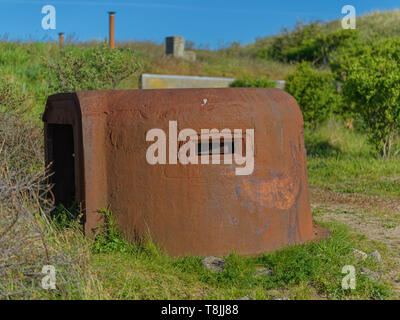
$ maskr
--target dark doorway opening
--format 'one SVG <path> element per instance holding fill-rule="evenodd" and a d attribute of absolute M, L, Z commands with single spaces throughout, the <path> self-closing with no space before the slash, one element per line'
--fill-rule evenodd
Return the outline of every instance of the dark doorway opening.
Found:
<path fill-rule="evenodd" d="M 72 125 L 49 124 L 47 129 L 48 131 L 48 160 L 51 164 L 51 171 L 50 182 L 53 186 L 52 191 L 55 198 L 55 205 L 57 206 L 61 204 L 66 208 L 70 208 L 74 205 L 75 195 L 75 161 L 74 146 L 73 129 Z"/>

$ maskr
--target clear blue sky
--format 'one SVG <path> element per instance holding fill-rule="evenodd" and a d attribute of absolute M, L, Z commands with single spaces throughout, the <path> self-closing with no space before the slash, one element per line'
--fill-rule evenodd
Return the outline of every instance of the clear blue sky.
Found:
<path fill-rule="evenodd" d="M 221 44 L 236 41 L 246 43 L 254 41 L 256 37 L 276 34 L 284 27 L 293 27 L 297 20 L 306 21 L 318 19 L 324 21 L 342 18 L 341 9 L 346 4 L 352 4 L 356 9 L 358 15 L 376 10 L 394 9 L 400 7 L 400 0 L 260 0 L 100 0 L 44 0 L 0 0 L 0 36 L 7 35 L 10 40 L 56 40 L 58 32 L 64 32 L 68 35 L 74 34 L 76 40 L 82 40 L 96 39 L 103 40 L 108 34 L 108 18 L 107 11 L 116 11 L 116 40 L 152 40 L 161 43 L 166 35 L 180 35 L 197 43 L 208 44 L 214 49 Z M 56 30 L 43 30 L 41 26 L 42 17 L 41 8 L 48 4 L 55 6 L 56 10 Z"/>

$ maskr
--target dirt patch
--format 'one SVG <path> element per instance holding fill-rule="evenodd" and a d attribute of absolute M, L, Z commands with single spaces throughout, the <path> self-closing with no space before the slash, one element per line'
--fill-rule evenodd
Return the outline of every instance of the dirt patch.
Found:
<path fill-rule="evenodd" d="M 372 196 L 361 194 L 344 194 L 328 191 L 311 189 L 312 205 L 312 209 L 318 211 L 317 219 L 320 221 L 338 221 L 348 226 L 355 232 L 363 235 L 370 239 L 384 243 L 389 250 L 395 266 L 390 271 L 386 278 L 393 284 L 396 293 L 400 299 L 400 225 L 387 227 L 383 221 L 381 216 L 400 217 L 400 199 Z"/>
<path fill-rule="evenodd" d="M 310 189 L 311 198 L 313 203 L 336 204 L 344 204 L 368 209 L 375 208 L 384 209 L 399 213 L 400 215 L 400 198 L 383 197 L 371 195 L 364 194 L 348 193 L 343 193 L 335 192 L 327 190 L 319 189 Z"/>

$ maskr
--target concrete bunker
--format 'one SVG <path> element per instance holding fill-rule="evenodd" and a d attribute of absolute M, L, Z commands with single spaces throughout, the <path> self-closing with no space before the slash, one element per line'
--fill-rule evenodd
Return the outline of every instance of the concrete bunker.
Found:
<path fill-rule="evenodd" d="M 279 89 L 241 88 L 219 88 L 215 89 L 183 89 L 92 91 L 58 94 L 49 97 L 43 117 L 45 134 L 46 164 L 52 164 L 55 201 L 67 206 L 74 201 L 83 209 L 85 232 L 92 233 L 103 221 L 99 209 L 110 206 L 123 233 L 129 240 L 139 241 L 148 235 L 171 255 L 225 255 L 233 251 L 245 255 L 252 255 L 319 238 L 313 227 L 308 189 L 302 115 L 297 103 L 290 95 Z M 237 174 L 238 163 L 221 162 L 213 164 L 213 148 L 219 150 L 214 154 L 221 156 L 240 154 L 234 141 L 241 141 L 242 155 L 248 146 L 254 153 L 254 167 L 250 174 Z M 146 138 L 151 130 L 158 129 L 171 135 L 172 127 L 172 145 L 166 145 L 166 162 L 150 163 L 146 157 L 150 146 L 159 141 L 159 137 L 152 140 Z M 187 153 L 179 153 L 186 140 L 180 140 L 180 133 L 189 127 L 192 131 L 184 137 L 197 136 L 194 155 L 209 158 L 211 163 L 181 164 L 181 156 Z M 216 130 L 220 133 L 225 129 L 231 129 L 232 137 L 223 137 L 217 146 L 197 135 L 203 129 Z M 253 140 L 248 140 L 247 130 L 254 130 Z M 245 138 L 234 136 L 239 131 L 246 132 Z"/>

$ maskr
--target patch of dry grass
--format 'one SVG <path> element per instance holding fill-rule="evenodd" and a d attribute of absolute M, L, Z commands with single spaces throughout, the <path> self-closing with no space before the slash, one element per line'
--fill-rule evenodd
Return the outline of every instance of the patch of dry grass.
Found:
<path fill-rule="evenodd" d="M 48 218 L 49 214 L 52 209 L 52 199 L 43 160 L 42 132 L 39 128 L 26 122 L 20 113 L 16 112 L 24 101 L 10 98 L 20 96 L 18 90 L 9 87 L 7 99 L 0 99 L 0 278 L 0 299 L 53 298 L 75 298 L 98 297 L 98 281 L 88 274 L 89 247 L 80 230 L 78 225 L 68 230 L 59 230 Z M 45 275 L 41 273 L 44 265 L 51 265 L 55 267 L 56 273 L 56 290 L 44 290 L 41 286 L 41 280 Z"/>

